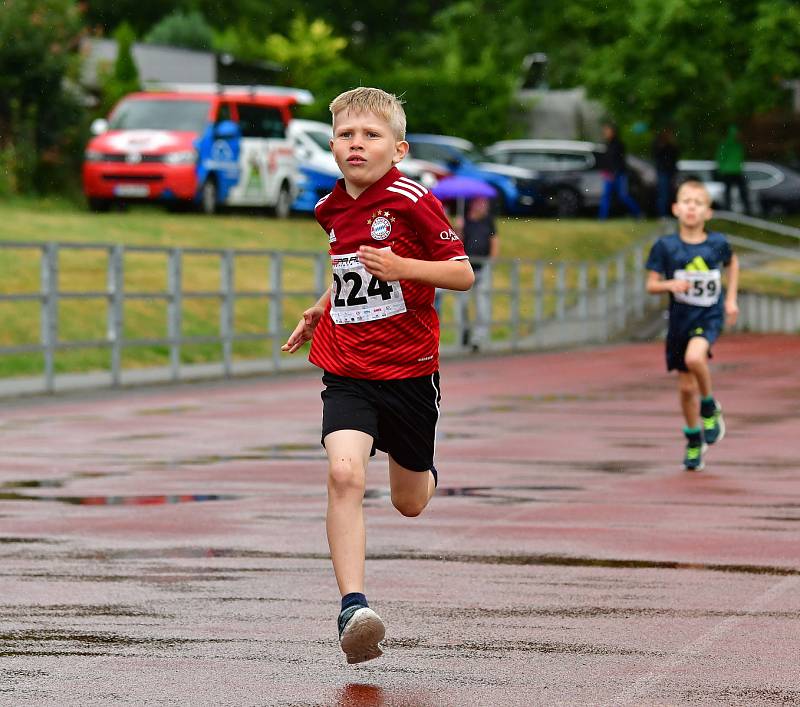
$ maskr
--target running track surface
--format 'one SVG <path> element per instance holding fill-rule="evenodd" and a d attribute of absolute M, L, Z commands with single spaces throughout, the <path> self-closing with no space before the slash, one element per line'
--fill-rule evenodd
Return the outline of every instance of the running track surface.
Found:
<path fill-rule="evenodd" d="M 569 352 L 446 361 L 442 372 L 444 399 L 437 458 L 441 491 L 420 519 L 403 518 L 389 505 L 385 456 L 370 464 L 366 505 L 368 535 L 367 594 L 387 625 L 386 656 L 359 667 L 346 666 L 336 641 L 337 596 L 324 538 L 325 464 L 319 444 L 320 384 L 317 374 L 14 402 L 0 407 L 0 704 L 75 705 L 554 705 L 797 704 L 800 700 L 800 337 L 728 336 L 715 346 L 714 379 L 728 424 L 728 436 L 710 451 L 703 473 L 684 473 L 675 381 L 663 371 L 661 344 L 627 345 Z"/>

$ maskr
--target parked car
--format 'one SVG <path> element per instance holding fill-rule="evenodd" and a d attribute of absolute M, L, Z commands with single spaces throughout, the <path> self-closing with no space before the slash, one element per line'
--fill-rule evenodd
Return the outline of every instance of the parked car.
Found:
<path fill-rule="evenodd" d="M 743 164 L 743 172 L 748 187 L 751 212 L 771 216 L 795 213 L 800 213 L 800 172 L 778 163 L 748 161 Z M 725 186 L 717 177 L 717 163 L 712 160 L 680 160 L 678 163 L 679 181 L 696 177 L 708 187 L 714 208 L 723 208 L 725 204 Z M 740 212 L 745 211 L 738 190 L 734 189 L 731 198 L 731 206 L 734 211 Z"/>
<path fill-rule="evenodd" d="M 134 93 L 125 97 L 115 106 L 108 119 L 95 121 L 91 129 L 95 135 L 86 148 L 83 169 L 83 188 L 91 210 L 104 211 L 117 201 L 155 201 L 173 205 L 195 205 L 212 214 L 221 205 L 271 207 L 280 218 L 288 215 L 300 179 L 293 147 L 285 134 L 295 103 L 310 101 L 308 92 L 278 87 L 219 87 L 215 90 L 191 87 L 176 90 Z"/>
<path fill-rule="evenodd" d="M 289 123 L 288 134 L 294 148 L 301 175 L 297 196 L 292 205 L 293 211 L 312 212 L 316 204 L 321 197 L 331 192 L 337 180 L 342 176 L 330 149 L 329 142 L 332 133 L 330 124 L 317 121 L 294 119 Z"/>
<path fill-rule="evenodd" d="M 410 147 L 410 154 L 415 158 L 440 164 L 451 170 L 453 174 L 482 179 L 497 189 L 499 196 L 498 210 L 503 213 L 512 214 L 529 214 L 535 210 L 539 197 L 538 176 L 534 171 L 515 166 L 498 164 L 488 161 L 479 153 L 471 142 L 457 137 L 421 134 L 412 134 L 407 136 Z"/>
<path fill-rule="evenodd" d="M 599 165 L 606 146 L 590 142 L 565 140 L 525 139 L 496 142 L 484 150 L 487 157 L 497 163 L 535 170 L 539 176 L 542 197 L 540 201 L 544 211 L 562 217 L 571 217 L 587 212 L 597 213 L 603 189 L 603 180 Z M 628 154 L 629 191 L 641 207 L 648 213 L 654 210 L 656 182 L 655 170 L 646 160 Z"/>
<path fill-rule="evenodd" d="M 318 200 L 333 189 L 336 181 L 342 176 L 330 149 L 329 142 L 332 132 L 331 125 L 323 122 L 300 119 L 293 119 L 289 125 L 289 137 L 294 146 L 302 177 L 299 187 L 299 193 L 292 206 L 295 211 L 312 211 Z M 428 187 L 432 187 L 439 179 L 449 174 L 449 170 L 435 163 L 416 159 L 406 156 L 397 166 L 402 173 Z"/>

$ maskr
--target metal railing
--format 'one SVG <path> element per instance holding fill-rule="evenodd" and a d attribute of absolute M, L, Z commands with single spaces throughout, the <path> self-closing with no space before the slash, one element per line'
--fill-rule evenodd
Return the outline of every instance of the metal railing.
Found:
<path fill-rule="evenodd" d="M 0 331 L 0 387 L 6 388 L 13 365 L 1 366 L 12 357 L 41 357 L 40 372 L 16 386 L 20 392 L 52 392 L 70 387 L 69 379 L 88 366 L 60 360 L 77 351 L 107 351 L 106 364 L 94 366 L 94 387 L 123 385 L 141 380 L 177 381 L 202 375 L 225 377 L 255 371 L 275 371 L 297 367 L 298 360 L 281 354 L 280 347 L 301 314 L 328 286 L 329 257 L 324 253 L 234 249 L 170 248 L 113 244 L 0 242 L 0 258 L 7 258 L 6 268 L 19 273 L 24 286 L 0 283 L 0 308 L 27 306 L 25 331 Z M 630 317 L 643 315 L 646 305 L 641 270 L 643 246 L 638 246 L 607 261 L 574 263 L 499 259 L 485 265 L 484 274 L 489 282 L 491 349 L 501 351 L 605 340 L 623 329 Z M 465 350 L 460 341 L 474 314 L 474 295 L 447 292 L 442 303 L 442 348 L 445 355 Z M 200 302 L 215 303 L 204 308 L 206 318 L 217 318 L 217 324 L 200 333 L 187 331 L 187 309 Z M 125 353 L 137 347 L 156 351 L 167 363 L 148 369 L 125 364 Z M 130 325 L 134 303 L 147 303 L 160 311 L 148 327 Z M 184 360 L 188 348 L 201 345 L 216 347 L 203 365 Z M 252 312 L 246 332 L 238 326 L 236 312 L 244 301 L 256 303 L 255 325 Z M 237 354 L 236 346 L 248 342 L 261 342 L 268 350 L 257 357 Z M 70 284 L 93 279 L 93 289 Z M 249 277 L 240 283 L 239 269 L 249 270 Z M 201 274 L 192 261 L 205 260 Z M 21 369 L 37 368 L 29 360 Z"/>
<path fill-rule="evenodd" d="M 328 286 L 330 264 L 326 253 L 248 249 L 175 248 L 110 244 L 0 242 L 0 259 L 5 259 L 4 269 L 17 275 L 0 284 L 0 322 L 26 322 L 21 330 L 0 329 L 0 395 L 57 391 L 78 387 L 100 387 L 279 371 L 303 366 L 305 357 L 283 355 L 279 349 L 301 314 Z M 603 342 L 630 333 L 632 325 L 654 321 L 663 307 L 663 299 L 646 295 L 643 265 L 650 238 L 608 259 L 595 262 L 496 259 L 483 265 L 484 293 L 478 287 L 468 293 L 444 292 L 440 304 L 443 356 L 467 351 L 464 335 L 475 324 L 477 296 L 488 298 L 488 336 L 484 348 L 497 352 L 548 348 Z M 767 321 L 780 331 L 795 330 L 800 324 L 797 302 L 750 298 L 744 303 L 740 328 L 763 331 Z M 780 258 L 798 252 L 732 237 L 733 242 Z M 126 362 L 126 354 L 134 348 L 147 349 L 156 363 Z M 78 351 L 93 352 L 97 360 L 76 362 L 73 355 Z M 196 347 L 205 347 L 200 364 L 188 354 Z"/>

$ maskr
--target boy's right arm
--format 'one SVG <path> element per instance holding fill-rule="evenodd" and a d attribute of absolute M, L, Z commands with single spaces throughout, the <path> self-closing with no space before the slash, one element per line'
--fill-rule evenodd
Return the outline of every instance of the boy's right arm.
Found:
<path fill-rule="evenodd" d="M 664 279 L 663 274 L 656 271 L 648 271 L 648 277 L 646 285 L 646 289 L 649 294 L 661 294 L 667 292 L 673 293 L 686 292 L 690 289 L 690 284 L 688 280 L 670 279 Z"/>
<path fill-rule="evenodd" d="M 304 311 L 303 315 L 298 324 L 281 349 L 283 352 L 293 353 L 313 338 L 314 331 L 325 311 L 326 304 L 330 299 L 331 288 L 329 287 L 316 303 L 311 307 Z"/>

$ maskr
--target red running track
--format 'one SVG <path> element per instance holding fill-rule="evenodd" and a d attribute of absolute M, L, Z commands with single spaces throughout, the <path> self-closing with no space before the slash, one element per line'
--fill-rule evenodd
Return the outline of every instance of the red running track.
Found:
<path fill-rule="evenodd" d="M 800 703 L 800 375 L 800 337 L 728 336 L 715 346 L 714 380 L 728 423 L 728 436 L 708 454 L 707 470 L 693 475 L 681 470 L 682 442 L 675 383 L 663 370 L 661 344 L 617 346 L 570 352 L 447 361 L 443 369 L 443 413 L 438 451 L 441 491 L 420 519 L 401 518 L 388 503 L 385 457 L 371 462 L 367 494 L 368 596 L 387 624 L 386 655 L 361 667 L 347 667 L 335 641 L 337 598 L 324 535 L 325 464 L 319 444 L 319 378 L 314 374 L 9 403 L 0 408 L 0 621 L 0 702 L 9 704 L 322 705 L 759 705 Z"/>

